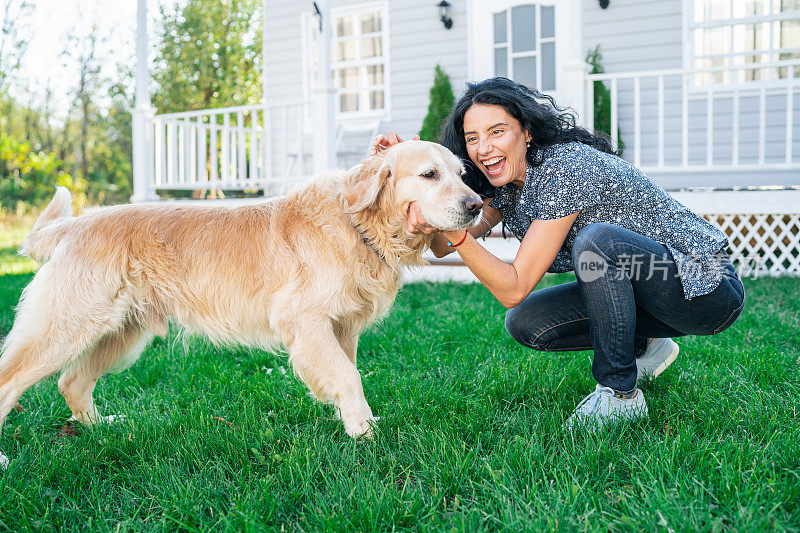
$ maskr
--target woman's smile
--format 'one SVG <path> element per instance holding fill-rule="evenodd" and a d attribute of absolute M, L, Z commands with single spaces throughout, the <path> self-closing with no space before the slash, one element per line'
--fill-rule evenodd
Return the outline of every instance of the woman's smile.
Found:
<path fill-rule="evenodd" d="M 505 168 L 506 158 L 501 156 L 499 157 L 495 157 L 488 159 L 482 160 L 481 162 L 486 169 L 488 174 L 491 176 L 495 176 L 500 175 Z"/>

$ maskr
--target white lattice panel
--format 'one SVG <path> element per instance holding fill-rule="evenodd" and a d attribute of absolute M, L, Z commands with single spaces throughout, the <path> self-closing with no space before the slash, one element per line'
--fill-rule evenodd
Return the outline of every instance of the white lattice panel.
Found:
<path fill-rule="evenodd" d="M 717 226 L 728 236 L 734 262 L 738 264 L 740 276 L 800 276 L 800 188 L 778 190 L 698 191 L 676 192 L 670 193 L 679 201 Z"/>
<path fill-rule="evenodd" d="M 800 276 L 800 214 L 711 214 L 703 216 L 719 228 L 728 236 L 733 260 L 738 265 L 740 276 L 781 276 L 785 275 Z"/>

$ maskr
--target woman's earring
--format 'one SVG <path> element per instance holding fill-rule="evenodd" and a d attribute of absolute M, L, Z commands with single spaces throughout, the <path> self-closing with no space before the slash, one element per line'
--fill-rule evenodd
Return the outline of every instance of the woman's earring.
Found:
<path fill-rule="evenodd" d="M 526 144 L 527 148 L 530 149 L 530 143 L 529 140 Z"/>

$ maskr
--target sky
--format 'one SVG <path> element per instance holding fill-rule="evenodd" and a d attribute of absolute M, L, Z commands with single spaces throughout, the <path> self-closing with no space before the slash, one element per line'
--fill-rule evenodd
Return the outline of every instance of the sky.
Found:
<path fill-rule="evenodd" d="M 20 75 L 35 94 L 42 94 L 48 82 L 53 90 L 55 114 L 65 114 L 73 98 L 71 94 L 77 84 L 78 73 L 75 65 L 67 64 L 62 56 L 70 33 L 86 37 L 93 25 L 97 26 L 99 35 L 98 54 L 103 65 L 103 75 L 112 79 L 116 78 L 116 63 L 124 63 L 135 69 L 135 48 L 137 0 L 32 0 L 34 7 L 30 16 L 25 22 L 33 36 L 22 65 Z M 152 44 L 153 19 L 158 12 L 158 0 L 148 0 L 148 18 Z M 161 5 L 172 6 L 179 0 L 160 0 Z M 1 7 L 8 0 L 0 0 Z"/>

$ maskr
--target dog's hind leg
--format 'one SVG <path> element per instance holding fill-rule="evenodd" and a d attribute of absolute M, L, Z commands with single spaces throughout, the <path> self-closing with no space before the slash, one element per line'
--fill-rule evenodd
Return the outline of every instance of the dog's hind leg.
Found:
<path fill-rule="evenodd" d="M 13 327 L 5 340 L 0 361 L 0 431 L 10 411 L 25 391 L 38 382 L 75 362 L 80 356 L 93 348 L 106 332 L 118 329 L 121 325 L 124 312 L 114 304 L 112 298 L 103 295 L 103 291 L 79 285 L 92 282 L 85 279 L 71 286 L 54 277 L 50 262 L 42 266 L 36 276 L 24 291 Z"/>
<path fill-rule="evenodd" d="M 91 339 L 79 339 L 69 334 L 59 334 L 52 330 L 42 337 L 34 338 L 16 334 L 6 345 L 0 363 L 0 433 L 7 416 L 25 391 L 38 382 L 54 374 L 66 366 L 83 352 L 91 348 L 96 341 Z M 4 467 L 8 460 L 0 453 L 0 467 Z M 9 336 L 15 334 L 14 328 Z"/>
<path fill-rule="evenodd" d="M 305 320 L 291 328 L 293 336 L 286 344 L 290 355 L 290 361 L 296 374 L 317 397 L 320 401 L 332 403 L 338 408 L 346 431 L 352 437 L 371 434 L 370 423 L 375 420 L 364 395 L 360 374 L 340 344 L 335 334 L 333 325 L 327 317 L 305 317 Z"/>
<path fill-rule="evenodd" d="M 65 370 L 58 382 L 58 388 L 72 411 L 72 419 L 86 425 L 92 425 L 102 420 L 111 421 L 114 417 L 101 417 L 94 403 L 92 395 L 97 382 L 108 371 L 119 371 L 133 364 L 152 338 L 152 334 L 144 330 L 140 325 L 128 323 L 120 330 L 106 334 L 93 349 L 89 351 Z"/>
<path fill-rule="evenodd" d="M 5 420 L 13 407 L 27 389 L 36 383 L 54 373 L 59 369 L 58 361 L 50 361 L 39 359 L 42 345 L 38 342 L 29 342 L 18 346 L 13 344 L 7 346 L 0 361 L 0 435 L 2 430 Z M 0 452 L 0 470 L 8 465 L 8 459 Z"/>

